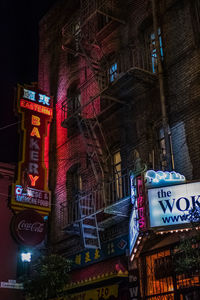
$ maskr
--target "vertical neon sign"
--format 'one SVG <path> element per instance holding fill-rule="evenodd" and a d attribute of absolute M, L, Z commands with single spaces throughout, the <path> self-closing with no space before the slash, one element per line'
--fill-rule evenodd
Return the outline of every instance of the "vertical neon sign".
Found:
<path fill-rule="evenodd" d="M 143 231 L 147 229 L 146 210 L 145 191 L 144 188 L 144 181 L 141 175 L 136 178 L 137 186 L 137 200 L 138 212 L 139 224 L 139 228 L 142 232 Z"/>
<path fill-rule="evenodd" d="M 13 194 L 11 202 L 11 206 L 13 210 L 19 210 L 23 208 L 34 208 L 46 215 L 50 210 L 50 192 L 48 188 L 47 172 L 46 165 L 44 161 L 45 155 L 45 147 L 47 136 L 47 128 L 52 119 L 53 111 L 53 103 L 51 98 L 47 96 L 41 91 L 38 90 L 33 86 L 29 89 L 19 86 L 18 89 L 18 112 L 22 115 L 21 129 L 23 133 L 22 158 L 18 166 L 18 173 L 17 180 L 13 188 Z"/>

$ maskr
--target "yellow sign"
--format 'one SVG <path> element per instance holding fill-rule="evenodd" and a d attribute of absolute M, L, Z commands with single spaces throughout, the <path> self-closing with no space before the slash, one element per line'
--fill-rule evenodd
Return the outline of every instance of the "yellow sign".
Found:
<path fill-rule="evenodd" d="M 102 298 L 107 299 L 111 296 L 114 296 L 116 299 L 118 296 L 118 285 L 112 285 L 110 286 L 100 287 L 100 288 L 89 290 L 79 293 L 72 294 L 65 296 L 54 299 L 56 300 L 97 300 Z"/>

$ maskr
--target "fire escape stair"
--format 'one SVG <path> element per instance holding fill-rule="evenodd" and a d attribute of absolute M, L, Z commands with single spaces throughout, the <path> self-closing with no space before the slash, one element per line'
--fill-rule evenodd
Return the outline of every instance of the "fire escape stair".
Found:
<path fill-rule="evenodd" d="M 88 197 L 84 197 L 80 198 L 79 204 L 81 221 L 80 222 L 80 226 L 83 242 L 84 248 L 89 249 L 94 249 L 101 248 L 100 242 L 99 231 L 96 214 L 95 210 L 95 206 L 93 202 L 94 202 L 92 196 Z"/>
<path fill-rule="evenodd" d="M 100 182 L 101 179 L 104 173 L 103 154 L 100 144 L 94 129 L 92 126 L 91 120 L 89 119 L 82 118 L 81 120 L 77 118 L 80 131 L 82 135 L 88 157 L 91 164 L 92 169 L 97 183 Z"/>

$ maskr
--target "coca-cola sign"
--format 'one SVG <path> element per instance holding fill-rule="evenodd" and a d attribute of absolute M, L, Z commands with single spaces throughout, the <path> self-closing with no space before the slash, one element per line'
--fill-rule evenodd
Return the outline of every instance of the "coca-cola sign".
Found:
<path fill-rule="evenodd" d="M 13 217 L 11 224 L 11 229 L 13 234 L 15 238 L 19 243 L 24 245 L 33 246 L 38 244 L 42 242 L 45 236 L 46 229 L 46 225 L 43 218 L 40 214 L 35 211 L 31 209 L 27 210 L 25 210 L 19 213 Z"/>

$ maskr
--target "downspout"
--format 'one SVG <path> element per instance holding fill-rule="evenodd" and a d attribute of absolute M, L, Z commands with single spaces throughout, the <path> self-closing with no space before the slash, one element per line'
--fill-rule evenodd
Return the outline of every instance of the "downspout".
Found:
<path fill-rule="evenodd" d="M 159 82 L 160 98 L 161 108 L 162 124 L 164 133 L 164 137 L 166 150 L 166 154 L 167 170 L 169 171 L 173 170 L 172 169 L 171 148 L 168 131 L 169 133 L 169 127 L 167 114 L 166 107 L 166 99 L 164 89 L 164 82 L 163 69 L 161 57 L 160 46 L 158 32 L 158 20 L 157 13 L 156 0 L 152 0 L 152 5 L 153 25 L 155 37 L 155 44 L 158 62 L 158 78 Z"/>

